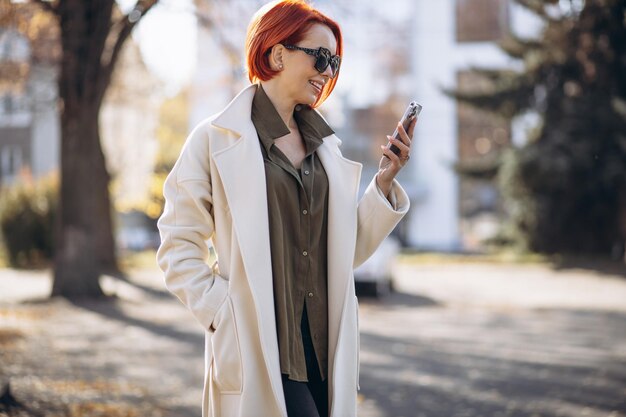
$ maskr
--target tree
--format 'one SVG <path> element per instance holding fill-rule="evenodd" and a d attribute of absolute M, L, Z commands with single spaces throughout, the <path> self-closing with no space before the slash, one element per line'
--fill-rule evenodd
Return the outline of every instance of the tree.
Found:
<path fill-rule="evenodd" d="M 514 230 L 528 249 L 544 253 L 578 253 L 623 256 L 626 237 L 626 76 L 626 2 L 622 0 L 601 0 L 571 1 L 568 8 L 551 0 L 515 0 L 520 4 L 540 16 L 546 24 L 539 39 L 524 39 L 511 35 L 500 45 L 509 56 L 523 60 L 523 71 L 506 71 L 475 67 L 474 72 L 490 82 L 490 87 L 480 90 L 448 92 L 462 102 L 511 118 L 529 111 L 540 115 L 542 122 L 523 147 L 506 150 L 496 164 L 475 164 L 467 170 L 473 175 L 481 175 L 481 171 L 496 173 Z"/>
<path fill-rule="evenodd" d="M 80 0 L 32 0 L 57 19 L 60 32 L 62 54 L 58 84 L 61 121 L 61 159 L 59 212 L 56 225 L 54 279 L 52 294 L 71 298 L 85 296 L 102 296 L 102 291 L 99 285 L 99 275 L 106 270 L 117 270 L 112 224 L 111 207 L 108 188 L 110 179 L 101 147 L 98 116 L 102 102 L 123 45 L 138 22 L 159 0 L 138 0 L 134 8 L 127 14 L 122 13 L 115 0 L 84 1 Z"/>

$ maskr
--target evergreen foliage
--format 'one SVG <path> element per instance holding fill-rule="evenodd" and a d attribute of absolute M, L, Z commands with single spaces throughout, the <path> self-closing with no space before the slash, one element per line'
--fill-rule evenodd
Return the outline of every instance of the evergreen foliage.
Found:
<path fill-rule="evenodd" d="M 511 224 L 507 225 L 526 248 L 543 253 L 578 253 L 623 256 L 626 237 L 626 0 L 586 0 L 582 2 L 570 1 L 570 10 L 564 10 L 564 3 L 547 0 L 515 0 L 539 16 L 546 23 L 539 39 L 524 39 L 511 35 L 501 43 L 502 51 L 523 62 L 523 69 L 519 71 L 474 68 L 475 73 L 488 80 L 491 87 L 480 91 L 453 91 L 448 93 L 464 103 L 511 118 L 532 112 L 541 116 L 541 124 L 522 147 L 510 147 L 502 154 L 498 164 L 497 179 L 503 195 Z"/>

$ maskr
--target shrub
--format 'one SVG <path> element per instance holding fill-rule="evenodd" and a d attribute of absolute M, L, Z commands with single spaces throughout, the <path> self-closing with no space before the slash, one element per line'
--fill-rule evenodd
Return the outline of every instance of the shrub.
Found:
<path fill-rule="evenodd" d="M 58 202 L 58 179 L 56 174 L 34 181 L 27 175 L 23 175 L 15 185 L 3 187 L 0 191 L 0 233 L 9 265 L 18 268 L 30 268 L 46 266 L 53 258 L 53 228 Z"/>

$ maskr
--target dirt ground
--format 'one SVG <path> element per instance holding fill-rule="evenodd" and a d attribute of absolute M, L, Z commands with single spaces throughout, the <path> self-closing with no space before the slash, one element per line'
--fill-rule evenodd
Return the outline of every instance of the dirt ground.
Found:
<path fill-rule="evenodd" d="M 435 264 L 431 265 L 399 263 L 395 276 L 396 292 L 381 300 L 360 296 L 361 348 L 361 390 L 358 396 L 360 417 L 626 417 L 626 279 L 619 271 L 602 273 L 577 268 L 558 271 L 542 265 Z M 0 391 L 8 382 L 16 405 L 0 398 L 0 416 L 83 417 L 200 417 L 204 346 L 202 330 L 183 306 L 164 289 L 160 272 L 155 269 L 134 270 L 126 281 L 104 276 L 103 288 L 117 297 L 105 300 L 71 303 L 62 299 L 46 299 L 50 289 L 49 271 L 26 272 L 0 269 Z"/>

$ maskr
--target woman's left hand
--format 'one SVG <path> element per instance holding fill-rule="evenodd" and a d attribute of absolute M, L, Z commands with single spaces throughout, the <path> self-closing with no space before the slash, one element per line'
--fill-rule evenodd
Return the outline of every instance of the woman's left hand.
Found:
<path fill-rule="evenodd" d="M 399 140 L 387 135 L 388 141 L 400 149 L 400 154 L 396 155 L 385 145 L 381 145 L 383 154 L 379 164 L 379 169 L 376 180 L 378 186 L 386 197 L 391 192 L 392 183 L 397 174 L 410 159 L 411 142 L 416 122 L 415 118 L 409 126 L 407 133 L 399 122 L 398 124 Z"/>

